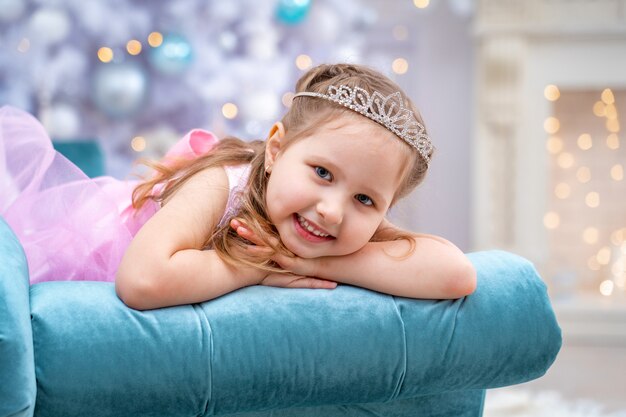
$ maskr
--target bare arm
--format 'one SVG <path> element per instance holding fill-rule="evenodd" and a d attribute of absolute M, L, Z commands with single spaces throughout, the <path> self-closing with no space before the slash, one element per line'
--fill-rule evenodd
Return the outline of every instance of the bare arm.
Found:
<path fill-rule="evenodd" d="M 140 230 L 131 243 L 122 260 L 116 276 L 116 290 L 119 297 L 132 308 L 147 309 L 205 301 L 242 287 L 259 283 L 265 274 L 261 271 L 249 268 L 234 268 L 224 262 L 211 250 L 202 250 L 202 246 L 223 214 L 228 197 L 228 182 L 224 170 L 218 167 L 202 171 L 190 178 Z"/>
<path fill-rule="evenodd" d="M 402 230 L 406 234 L 410 234 L 415 243 L 415 249 L 410 253 L 410 242 L 405 240 L 378 242 L 370 242 L 356 252 L 348 255 L 323 257 L 308 259 L 292 256 L 277 254 L 272 258 L 284 269 L 289 272 L 363 287 L 389 294 L 414 298 L 441 299 L 459 298 L 472 293 L 476 286 L 476 273 L 474 267 L 464 254 L 454 245 L 443 238 L 431 235 L 410 233 Z M 244 224 L 237 220 L 230 225 L 243 237 L 254 243 L 249 249 L 257 252 L 268 250 Z M 379 228 L 399 229 L 384 220 Z"/>
<path fill-rule="evenodd" d="M 472 293 L 476 286 L 476 273 L 472 264 L 456 246 L 443 238 L 431 235 L 412 233 L 416 248 L 409 256 L 405 256 L 410 248 L 410 243 L 405 240 L 380 242 L 370 242 L 357 252 L 345 256 L 320 258 L 316 272 L 318 277 L 358 286 L 389 294 L 414 298 L 441 299 L 459 298 Z M 381 227 L 396 227 L 385 221 Z"/>

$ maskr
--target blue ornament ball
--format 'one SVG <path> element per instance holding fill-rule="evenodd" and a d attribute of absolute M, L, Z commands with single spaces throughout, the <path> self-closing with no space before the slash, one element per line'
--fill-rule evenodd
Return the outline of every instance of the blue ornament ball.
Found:
<path fill-rule="evenodd" d="M 181 35 L 175 34 L 168 34 L 163 36 L 163 41 L 160 46 L 151 49 L 149 58 L 152 65 L 155 69 L 164 74 L 169 75 L 179 74 L 189 67 L 193 60 L 193 50 L 191 45 L 187 38 Z"/>
<path fill-rule="evenodd" d="M 126 63 L 110 63 L 103 64 L 96 70 L 93 81 L 93 99 L 96 106 L 99 110 L 112 117 L 122 117 L 131 115 L 140 109 L 144 102 L 147 95 L 148 87 L 148 79 L 145 71 L 137 65 Z"/>
<path fill-rule="evenodd" d="M 312 0 L 278 0 L 276 11 L 276 15 L 278 20 L 286 24 L 293 25 L 298 24 L 304 20 L 308 14 L 311 6 Z"/>

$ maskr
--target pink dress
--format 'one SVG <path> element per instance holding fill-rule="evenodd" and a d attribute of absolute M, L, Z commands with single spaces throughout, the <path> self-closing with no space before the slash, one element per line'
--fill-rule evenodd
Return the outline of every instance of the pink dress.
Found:
<path fill-rule="evenodd" d="M 128 245 L 141 226 L 159 209 L 158 205 L 150 200 L 137 214 L 131 205 L 131 194 L 138 181 L 124 181 L 109 177 L 89 178 L 71 162 L 53 149 L 51 141 L 39 122 L 30 114 L 11 107 L 1 107 L 0 112 L 0 214 L 13 230 L 24 248 L 28 262 L 31 284 L 53 280 L 77 280 L 114 281 L 117 268 Z M 210 150 L 218 141 L 217 136 L 202 130 L 193 130 L 177 142 L 166 155 L 164 162 L 171 157 L 193 158 Z M 233 212 L 231 205 L 236 201 L 235 191 L 244 185 L 247 172 L 245 166 L 227 169 L 231 191 L 227 212 Z"/>

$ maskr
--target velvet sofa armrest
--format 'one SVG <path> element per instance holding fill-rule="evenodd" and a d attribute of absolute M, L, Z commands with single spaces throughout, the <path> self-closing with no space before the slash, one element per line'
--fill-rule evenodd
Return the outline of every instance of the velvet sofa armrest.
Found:
<path fill-rule="evenodd" d="M 36 391 L 32 333 L 30 319 L 29 286 L 28 266 L 23 250 L 18 240 L 6 222 L 0 216 L 0 417 L 23 417 L 32 416 L 34 411 Z"/>
<path fill-rule="evenodd" d="M 344 285 L 334 290 L 317 290 L 249 287 L 205 303 L 141 312 L 127 308 L 115 295 L 113 284 L 97 282 L 47 282 L 32 286 L 31 299 L 38 384 L 37 409 L 38 417 L 55 416 L 167 415 L 172 416 L 224 415 L 244 412 L 327 405 L 376 403 L 459 390 L 480 389 L 519 383 L 541 376 L 554 360 L 561 343 L 560 332 L 546 294 L 546 288 L 529 261 L 505 252 L 483 252 L 468 255 L 478 270 L 478 290 L 464 299 L 445 301 L 404 299 Z"/>

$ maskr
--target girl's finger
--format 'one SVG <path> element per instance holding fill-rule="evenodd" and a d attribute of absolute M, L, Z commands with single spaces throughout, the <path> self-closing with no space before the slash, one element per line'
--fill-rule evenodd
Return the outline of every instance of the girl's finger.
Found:
<path fill-rule="evenodd" d="M 288 287 L 293 288 L 300 288 L 323 289 L 332 289 L 336 288 L 337 284 L 336 282 L 320 279 L 308 277 L 304 277 L 296 280 L 291 283 Z"/>

